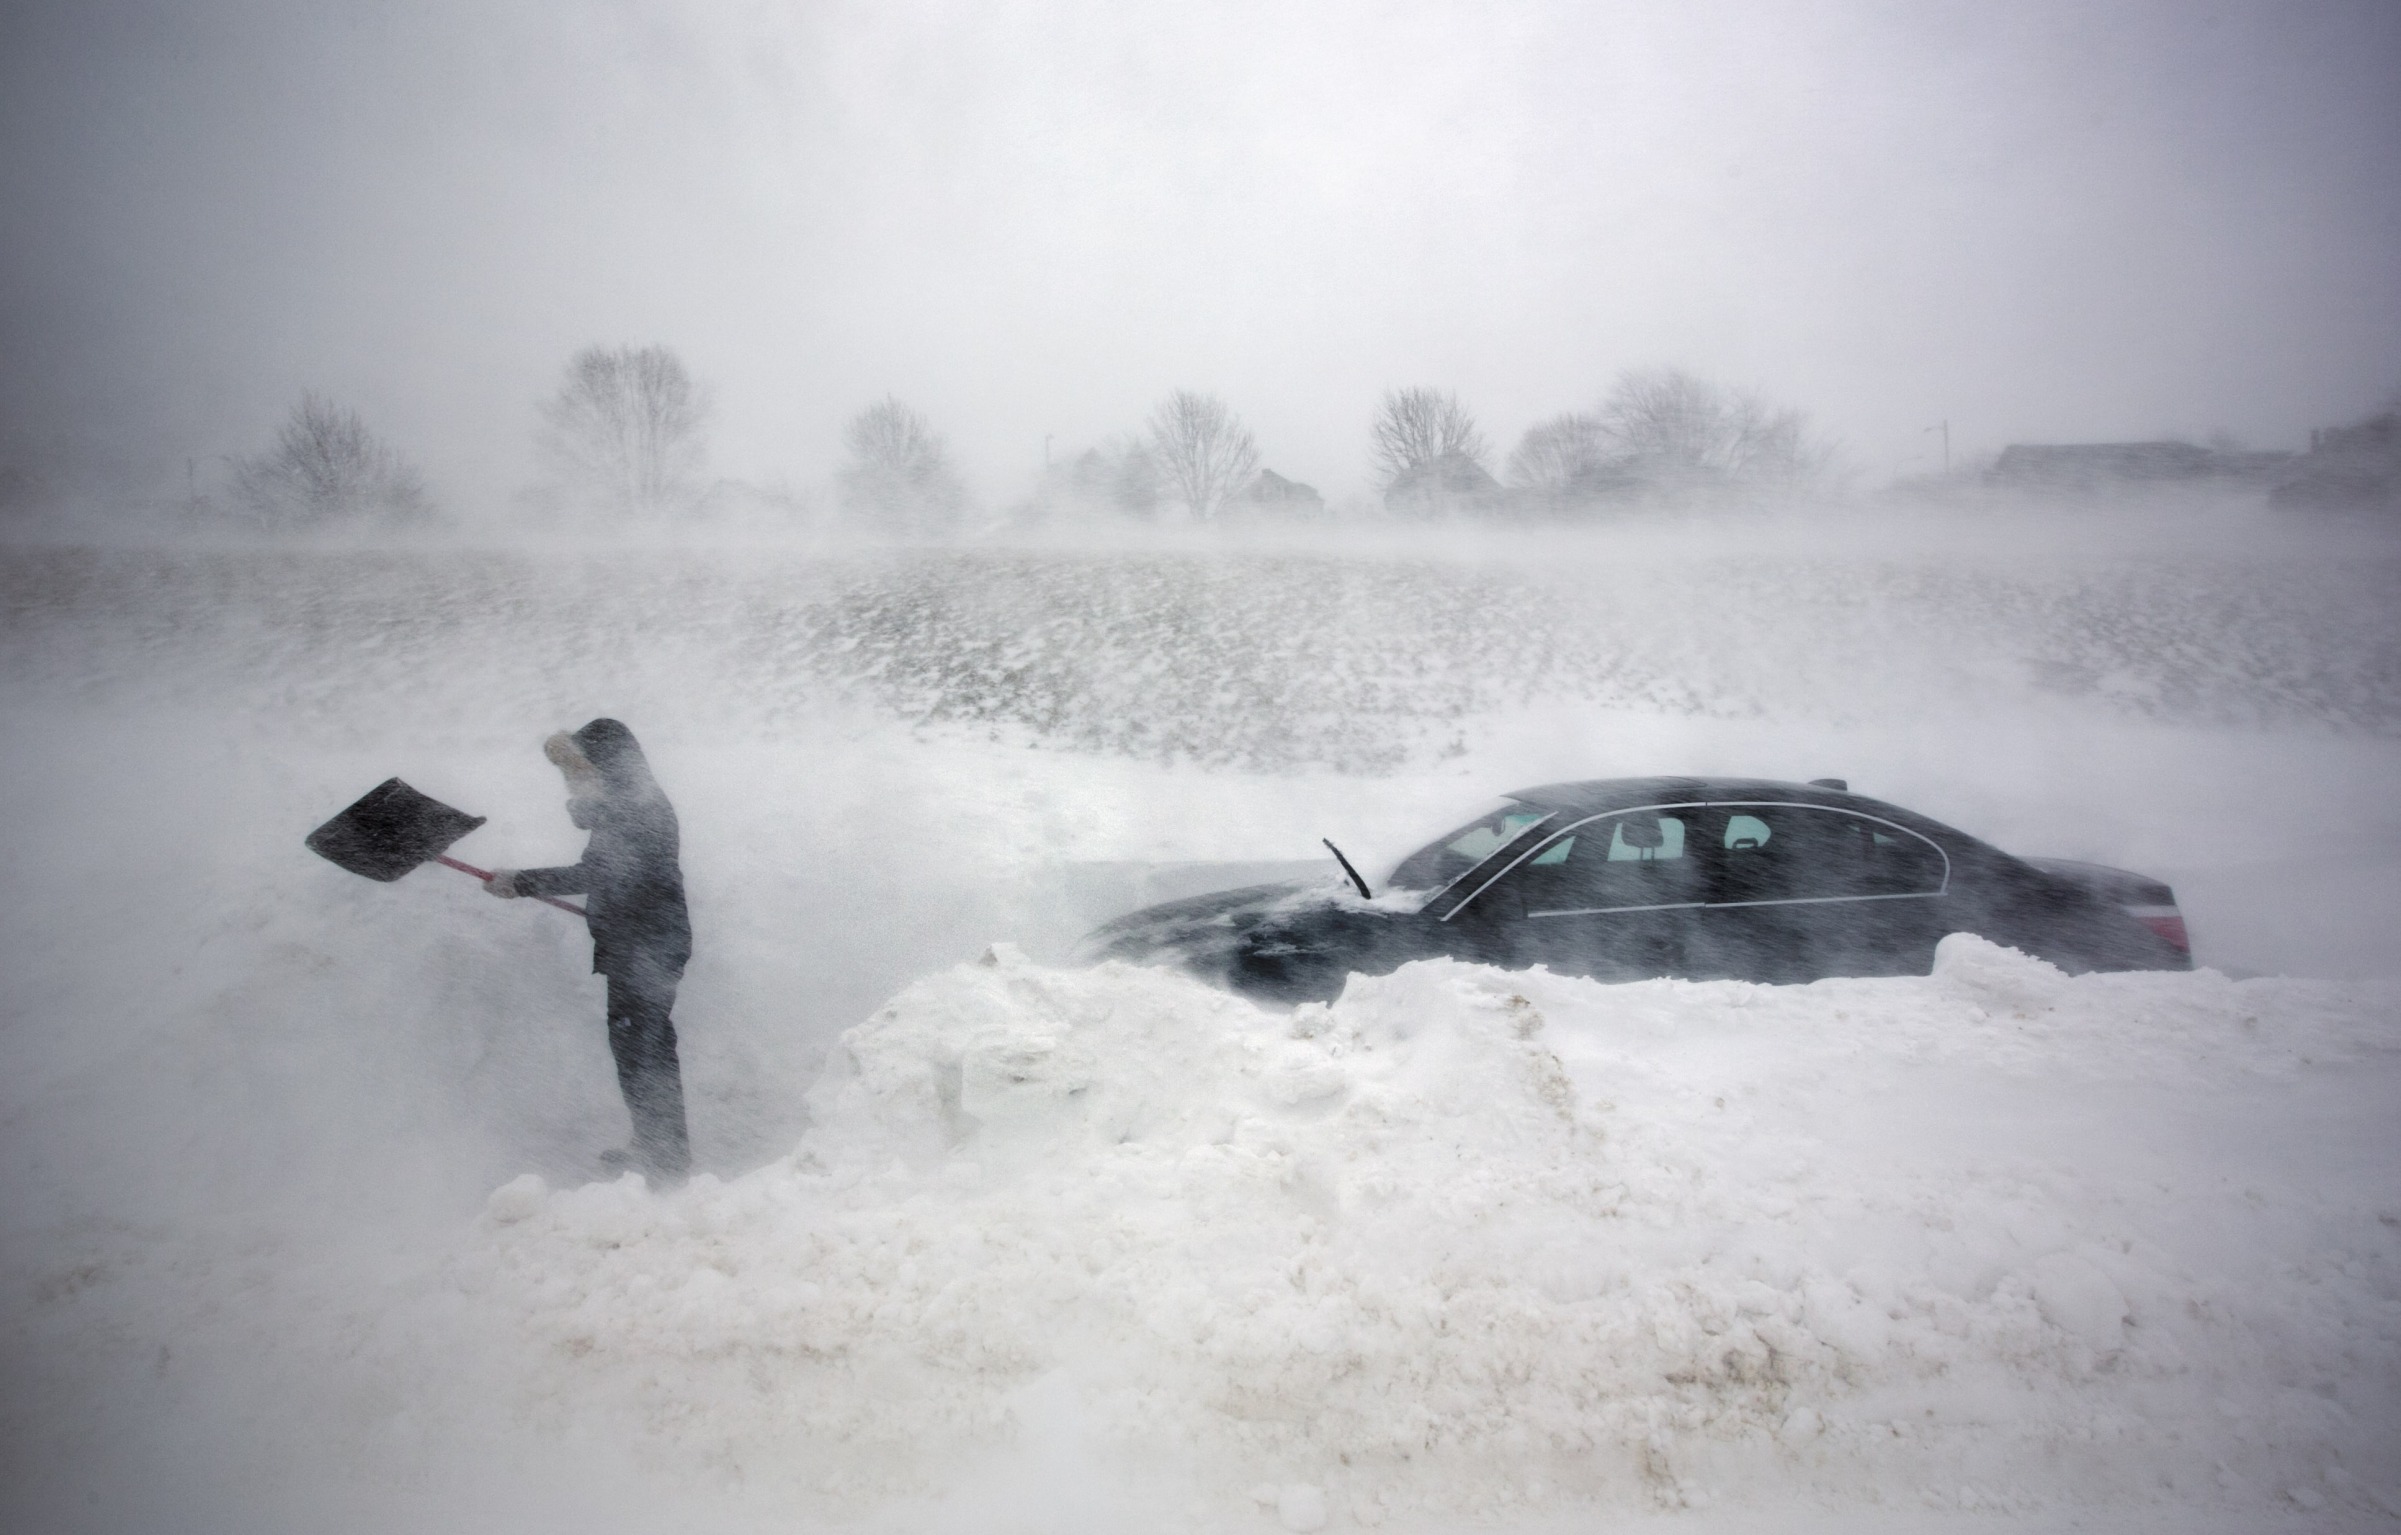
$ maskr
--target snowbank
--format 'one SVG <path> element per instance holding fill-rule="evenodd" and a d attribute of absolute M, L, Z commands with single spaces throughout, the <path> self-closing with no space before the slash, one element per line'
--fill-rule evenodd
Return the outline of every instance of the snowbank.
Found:
<path fill-rule="evenodd" d="M 1947 942 L 1934 976 L 1781 988 L 1666 982 L 1618 987 L 1433 962 L 1353 985 L 1335 1005 L 1273 1014 L 1161 971 L 1044 969 L 1006 949 L 922 980 L 854 1030 L 813 1100 L 818 1125 L 789 1159 L 657 1198 L 632 1181 L 553 1191 L 529 1175 L 497 1191 L 456 1273 L 528 1343 L 522 1401 L 540 1415 L 626 1414 L 665 1461 L 851 1508 L 959 1489 L 963 1468 L 1068 1435 L 1084 1474 L 1208 1522 L 1278 1517 L 1291 1529 L 1497 1512 L 1807 1503 L 2038 1512 L 2047 1508 L 2384 1509 L 2401 1506 L 2389 1456 L 2401 1426 L 2401 1221 L 2383 1112 L 2400 1037 L 2389 998 L 2306 983 L 2167 974 L 2080 978 L 1963 935 Z M 2212 1099 L 2243 1098 L 2245 1115 L 2297 1091 L 2338 1135 L 2349 1112 L 2380 1149 L 2358 1161 L 2277 1158 L 2273 1137 L 2188 1156 Z"/>

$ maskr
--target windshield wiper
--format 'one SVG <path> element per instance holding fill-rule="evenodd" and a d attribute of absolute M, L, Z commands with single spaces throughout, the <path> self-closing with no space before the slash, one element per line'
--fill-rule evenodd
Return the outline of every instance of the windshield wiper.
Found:
<path fill-rule="evenodd" d="M 1321 838 L 1321 842 L 1328 848 L 1357 889 L 1363 900 L 1372 900 L 1373 896 L 1367 883 L 1330 839 Z"/>

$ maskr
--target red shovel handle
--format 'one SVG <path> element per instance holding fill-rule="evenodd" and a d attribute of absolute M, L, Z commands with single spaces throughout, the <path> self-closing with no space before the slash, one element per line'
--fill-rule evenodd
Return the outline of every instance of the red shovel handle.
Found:
<path fill-rule="evenodd" d="M 487 881 L 492 877 L 491 872 L 468 864 L 445 855 L 437 855 L 435 861 L 443 865 L 469 874 L 481 880 Z M 566 901 L 548 896 L 536 896 L 535 898 L 578 917 L 587 917 L 585 908 Z"/>

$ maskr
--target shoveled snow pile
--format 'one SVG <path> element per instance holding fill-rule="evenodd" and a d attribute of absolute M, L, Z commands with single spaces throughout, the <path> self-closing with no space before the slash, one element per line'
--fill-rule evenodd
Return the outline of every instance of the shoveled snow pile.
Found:
<path fill-rule="evenodd" d="M 751 1174 L 654 1197 L 635 1180 L 553 1191 L 530 1174 L 497 1190 L 452 1276 L 527 1352 L 498 1375 L 531 1421 L 633 1435 L 657 1464 L 836 1513 L 953 1495 L 1013 1456 L 1061 1455 L 1167 1527 L 1413 1525 L 1463 1514 L 1760 1504 L 2008 1511 L 2177 1508 L 2241 1522 L 2248 1510 L 2401 1510 L 2401 1190 L 2391 1186 L 2390 1080 L 2401 1035 L 2390 996 L 2361 988 L 2201 974 L 2069 977 L 2025 956 L 1959 935 L 1929 977 L 1776 987 L 1670 981 L 1616 986 L 1431 961 L 1352 985 L 1337 1004 L 1268 1012 L 1163 971 L 1038 967 L 1007 948 L 915 983 L 844 1039 L 796 1152 Z"/>

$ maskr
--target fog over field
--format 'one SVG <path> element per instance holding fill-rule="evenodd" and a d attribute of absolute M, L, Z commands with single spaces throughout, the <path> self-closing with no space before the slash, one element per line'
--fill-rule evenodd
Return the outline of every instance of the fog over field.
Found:
<path fill-rule="evenodd" d="M 2385 1529 L 2401 1519 L 2401 526 L 2377 464 L 2401 370 L 2399 25 L 2378 5 L 1343 7 L 554 7 L 27 6 L 0 27 L 0 363 L 0 867 L 0 1524 L 38 1531 L 535 1530 Z M 1327 837 L 1371 880 L 1508 788 L 1650 774 L 1831 777 L 2011 851 L 2129 868 L 2173 884 L 2198 969 L 2078 976 L 1969 934 L 1945 938 L 1929 974 L 1794 984 L 1584 978 L 1428 959 L 1297 1008 L 1255 1004 L 1171 969 L 1085 962 L 1081 937 L 1140 903 L 1279 877 L 1340 884 Z M 564 864 L 583 848 L 542 741 L 602 715 L 633 727 L 677 812 L 696 944 L 676 1005 L 695 1174 L 679 1187 L 602 1166 L 628 1130 L 581 924 L 434 866 L 373 884 L 310 853 L 308 830 L 388 776 L 487 819 L 452 851 L 486 868 Z M 2135 444 L 2037 476 L 1995 461 L 2010 444 Z"/>

